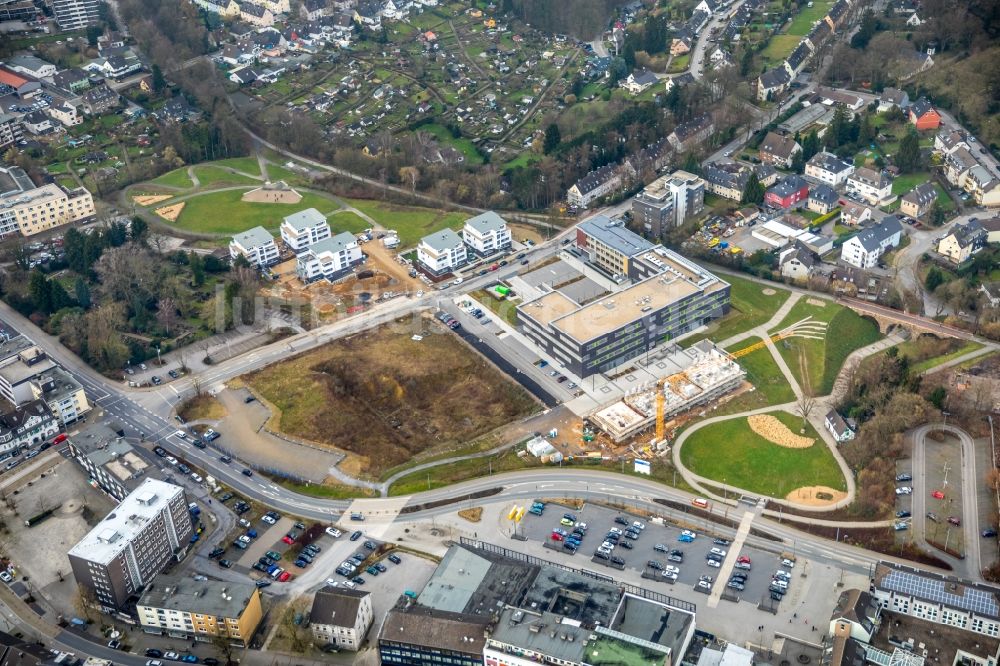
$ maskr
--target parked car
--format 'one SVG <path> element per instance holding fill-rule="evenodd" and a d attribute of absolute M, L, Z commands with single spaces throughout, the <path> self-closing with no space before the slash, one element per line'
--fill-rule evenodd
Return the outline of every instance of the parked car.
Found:
<path fill-rule="evenodd" d="M 898 487 L 895 491 L 896 495 L 900 496 L 907 495 L 912 495 L 912 487 L 906 486 Z"/>

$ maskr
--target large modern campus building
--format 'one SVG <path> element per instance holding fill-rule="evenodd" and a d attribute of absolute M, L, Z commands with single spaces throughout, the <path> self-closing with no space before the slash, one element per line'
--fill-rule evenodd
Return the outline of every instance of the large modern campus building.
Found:
<path fill-rule="evenodd" d="M 712 273 L 672 251 L 652 244 L 615 221 L 603 216 L 597 216 L 580 224 L 577 229 L 576 250 L 591 265 L 619 284 L 628 284 L 618 291 L 588 302 L 574 300 L 562 290 L 554 289 L 517 307 L 525 335 L 570 372 L 580 377 L 610 370 L 726 313 L 730 303 L 730 286 Z"/>

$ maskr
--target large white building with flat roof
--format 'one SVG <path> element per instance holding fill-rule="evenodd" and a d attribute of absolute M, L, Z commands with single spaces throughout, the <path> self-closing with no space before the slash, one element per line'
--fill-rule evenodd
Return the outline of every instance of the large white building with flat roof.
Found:
<path fill-rule="evenodd" d="M 334 236 L 312 244 L 303 252 L 297 255 L 297 274 L 302 281 L 308 283 L 322 278 L 333 282 L 350 273 L 353 266 L 361 263 L 364 258 L 356 238 L 349 232 L 343 232 Z"/>
<path fill-rule="evenodd" d="M 472 251 L 481 256 L 489 256 L 509 248 L 511 244 L 511 233 L 505 220 L 495 212 L 489 211 L 466 221 L 462 231 L 462 237 L 464 242 Z"/>
<path fill-rule="evenodd" d="M 417 248 L 417 262 L 429 273 L 436 276 L 448 273 L 464 265 L 467 261 L 467 248 L 461 237 L 454 231 L 450 229 L 444 229 L 422 238 Z"/>
<path fill-rule="evenodd" d="M 110 513 L 67 553 L 76 582 L 106 612 L 117 611 L 139 596 L 145 588 L 170 561 L 182 559 L 188 548 L 193 529 L 184 488 L 148 477 Z"/>
<path fill-rule="evenodd" d="M 229 245 L 230 255 L 233 259 L 242 256 L 251 264 L 260 268 L 266 268 L 279 262 L 279 252 L 273 237 L 263 227 L 259 226 L 235 235 Z"/>
<path fill-rule="evenodd" d="M 37 188 L 20 167 L 0 167 L 0 237 L 18 234 L 29 236 L 66 224 L 83 220 L 94 216 L 96 211 L 91 193 L 84 188 L 68 189 L 52 183 Z"/>
<path fill-rule="evenodd" d="M 301 253 L 314 244 L 331 237 L 331 230 L 325 216 L 314 208 L 309 208 L 285 217 L 280 227 L 281 238 L 290 249 L 297 254 Z"/>

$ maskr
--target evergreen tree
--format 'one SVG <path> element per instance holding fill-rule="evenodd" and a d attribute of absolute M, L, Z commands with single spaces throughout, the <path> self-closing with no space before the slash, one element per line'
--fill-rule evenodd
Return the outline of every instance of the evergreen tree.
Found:
<path fill-rule="evenodd" d="M 805 162 L 802 151 L 794 153 L 791 165 L 791 170 L 796 173 L 800 174 L 804 172 Z"/>
<path fill-rule="evenodd" d="M 626 37 L 625 44 L 622 53 L 622 58 L 624 61 L 628 72 L 630 73 L 635 68 L 636 60 L 634 39 L 630 37 Z"/>
<path fill-rule="evenodd" d="M 204 263 L 200 255 L 193 252 L 189 254 L 189 263 L 192 274 L 193 282 L 195 286 L 202 286 L 205 281 L 205 276 Z"/>
<path fill-rule="evenodd" d="M 831 148 L 836 148 L 848 142 L 850 133 L 849 120 L 843 107 L 838 105 L 836 109 L 827 132 L 828 144 Z"/>
<path fill-rule="evenodd" d="M 157 64 L 153 64 L 152 69 L 152 88 L 155 93 L 161 93 L 166 87 L 166 80 L 161 69 Z"/>
<path fill-rule="evenodd" d="M 29 283 L 29 295 L 35 310 L 49 315 L 53 310 L 52 294 L 49 281 L 43 273 L 37 269 L 31 272 Z"/>
<path fill-rule="evenodd" d="M 749 46 L 744 47 L 740 61 L 740 75 L 743 77 L 747 77 L 753 69 L 753 65 L 754 55 L 753 51 Z"/>
<path fill-rule="evenodd" d="M 546 128 L 543 146 L 543 151 L 545 154 L 549 154 L 559 147 L 561 140 L 561 136 L 559 128 L 556 123 L 550 123 Z"/>
<path fill-rule="evenodd" d="M 74 292 L 77 303 L 82 309 L 88 309 L 91 304 L 91 297 L 89 288 L 85 280 L 81 277 L 77 277 L 74 286 Z"/>
<path fill-rule="evenodd" d="M 899 149 L 895 157 L 895 163 L 902 173 L 911 173 L 920 169 L 920 155 L 919 138 L 916 132 L 912 129 L 907 131 L 900 143 Z"/>
<path fill-rule="evenodd" d="M 693 153 L 688 153 L 682 167 L 683 170 L 696 175 L 701 175 L 702 171 L 701 165 Z"/>
<path fill-rule="evenodd" d="M 130 227 L 130 236 L 133 241 L 140 241 L 144 240 L 148 232 L 148 224 L 141 218 L 135 217 L 131 220 Z"/>
<path fill-rule="evenodd" d="M 925 281 L 925 286 L 928 291 L 933 292 L 945 281 L 945 276 L 936 266 L 932 266 L 928 272 Z"/>
<path fill-rule="evenodd" d="M 941 226 L 946 220 L 947 216 L 945 211 L 938 201 L 935 201 L 932 205 L 929 214 L 931 223 L 935 226 Z"/>
<path fill-rule="evenodd" d="M 803 161 L 807 161 L 820 151 L 820 144 L 817 130 L 814 128 L 806 135 L 802 142 L 802 153 Z"/>
<path fill-rule="evenodd" d="M 741 203 L 748 204 L 759 204 L 763 203 L 765 194 L 765 189 L 763 185 L 760 181 L 755 171 L 751 171 L 749 178 L 743 192 Z"/>

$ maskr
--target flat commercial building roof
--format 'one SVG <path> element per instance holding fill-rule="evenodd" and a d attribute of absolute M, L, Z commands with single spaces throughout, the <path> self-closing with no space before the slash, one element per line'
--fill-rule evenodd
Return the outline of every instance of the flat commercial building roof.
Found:
<path fill-rule="evenodd" d="M 532 287 L 537 288 L 543 285 L 553 287 L 567 282 L 581 275 L 576 269 L 566 262 L 559 260 L 523 274 L 519 275 L 520 279 Z"/>
<path fill-rule="evenodd" d="M 660 274 L 638 283 L 622 291 L 599 300 L 554 320 L 552 325 L 578 341 L 586 341 L 617 330 L 625 325 L 642 317 L 647 312 L 659 310 L 685 298 L 700 292 L 699 288 L 687 281 L 667 274 Z"/>
<path fill-rule="evenodd" d="M 577 303 L 584 304 L 605 295 L 609 293 L 604 287 L 589 278 L 585 277 L 560 287 L 559 291 Z"/>
<path fill-rule="evenodd" d="M 234 619 L 240 617 L 253 596 L 257 587 L 251 583 L 236 583 L 228 581 L 214 581 L 210 580 L 196 581 L 190 577 L 163 575 L 157 577 L 140 599 L 137 605 Z"/>

